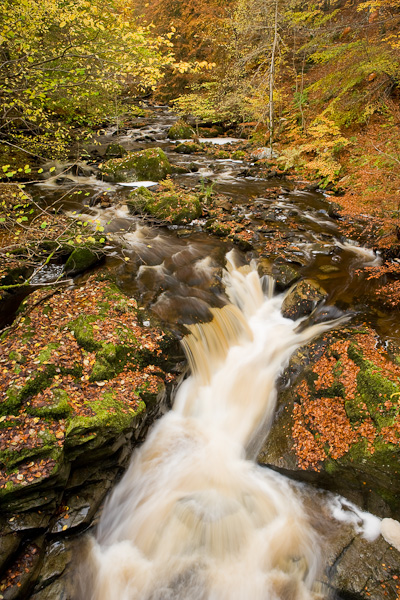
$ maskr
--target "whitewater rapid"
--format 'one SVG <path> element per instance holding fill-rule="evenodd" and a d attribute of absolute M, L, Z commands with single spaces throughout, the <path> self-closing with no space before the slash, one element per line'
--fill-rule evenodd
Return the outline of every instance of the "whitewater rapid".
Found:
<path fill-rule="evenodd" d="M 212 309 L 212 322 L 189 326 L 190 334 L 182 341 L 192 373 L 178 389 L 172 411 L 157 422 L 143 446 L 135 452 L 128 470 L 106 503 L 95 537 L 89 539 L 83 566 L 77 578 L 77 597 L 87 600 L 291 600 L 305 600 L 323 597 L 318 582 L 322 552 L 318 535 L 309 522 L 298 491 L 283 477 L 254 463 L 260 441 L 266 436 L 273 417 L 276 401 L 275 383 L 294 350 L 341 321 L 337 321 L 305 327 L 281 315 L 283 296 L 273 295 L 272 280 L 258 277 L 255 265 L 237 268 L 234 254 L 229 253 L 224 277 L 226 293 L 231 303 L 221 309 Z"/>

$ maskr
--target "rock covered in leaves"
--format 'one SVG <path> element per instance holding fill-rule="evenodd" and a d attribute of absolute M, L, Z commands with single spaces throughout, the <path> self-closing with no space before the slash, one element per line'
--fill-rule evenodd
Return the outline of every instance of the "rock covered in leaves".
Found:
<path fill-rule="evenodd" d="M 334 333 L 329 333 L 295 354 L 285 375 L 291 380 L 290 391 L 283 391 L 280 396 L 280 408 L 277 420 L 261 453 L 260 460 L 290 471 L 298 478 L 314 482 L 350 497 L 371 511 L 385 516 L 398 514 L 400 507 L 400 371 L 398 350 L 390 354 L 378 345 L 378 340 L 372 330 L 353 327 Z"/>
<path fill-rule="evenodd" d="M 142 187 L 130 194 L 130 199 L 127 204 L 131 212 L 136 213 L 146 213 L 160 220 L 173 224 L 180 225 L 187 224 L 201 216 L 202 212 L 202 208 L 199 195 L 195 193 L 186 191 L 178 187 L 170 178 L 160 183 L 157 193 Z"/>
<path fill-rule="evenodd" d="M 172 172 L 172 168 L 166 155 L 161 148 L 152 148 L 139 151 L 130 152 L 123 157 L 112 159 L 104 163 L 100 168 L 102 175 L 107 181 L 116 182 L 151 181 L 159 181 L 163 179 Z"/>
<path fill-rule="evenodd" d="M 309 314 L 317 305 L 319 303 L 327 297 L 325 290 L 317 283 L 312 280 L 303 280 L 294 284 L 293 286 L 286 296 L 282 306 L 282 313 L 285 317 L 296 320 Z"/>
<path fill-rule="evenodd" d="M 37 291 L 26 300 L 23 314 L 2 341 L 0 364 L 1 373 L 0 394 L 0 508 L 0 593 L 6 598 L 18 598 L 33 587 L 47 544 L 46 532 L 59 536 L 87 527 L 129 454 L 130 444 L 139 434 L 148 411 L 164 393 L 165 385 L 172 380 L 161 354 L 173 338 L 143 320 L 143 315 L 134 299 L 126 297 L 111 282 L 90 278 L 84 287 L 50 293 L 46 290 Z"/>

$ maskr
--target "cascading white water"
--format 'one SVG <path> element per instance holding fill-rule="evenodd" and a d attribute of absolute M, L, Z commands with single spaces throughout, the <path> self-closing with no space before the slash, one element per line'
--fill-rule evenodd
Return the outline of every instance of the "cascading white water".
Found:
<path fill-rule="evenodd" d="M 273 415 L 276 397 L 275 381 L 295 349 L 332 326 L 332 322 L 299 329 L 297 323 L 284 318 L 280 311 L 283 297 L 263 294 L 263 284 L 254 268 L 236 268 L 231 253 L 224 277 L 227 295 L 233 303 L 221 309 L 213 309 L 213 322 L 190 326 L 191 333 L 183 341 L 192 372 L 178 390 L 173 410 L 158 422 L 142 448 L 135 453 L 128 471 L 111 495 L 102 514 L 96 537 L 90 541 L 85 565 L 81 572 L 78 596 L 87 600 L 305 600 L 321 597 L 314 586 L 318 572 L 320 556 L 318 536 L 309 524 L 300 500 L 286 479 L 268 470 L 259 467 L 251 460 L 256 452 L 260 426 L 266 434 Z"/>

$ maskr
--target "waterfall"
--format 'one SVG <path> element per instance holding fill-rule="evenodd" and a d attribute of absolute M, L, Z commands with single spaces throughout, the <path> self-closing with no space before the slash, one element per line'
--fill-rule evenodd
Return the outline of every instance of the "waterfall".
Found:
<path fill-rule="evenodd" d="M 231 303 L 221 309 L 212 309 L 212 322 L 192 325 L 183 343 L 192 373 L 179 387 L 172 410 L 157 422 L 143 446 L 135 452 L 128 470 L 107 501 L 95 536 L 89 539 L 79 578 L 77 597 L 88 600 L 309 600 L 321 597 L 315 583 L 319 573 L 321 552 L 318 536 L 309 523 L 299 495 L 287 479 L 255 464 L 254 459 L 271 423 L 276 403 L 275 382 L 294 350 L 340 321 L 303 327 L 281 315 L 282 296 L 273 296 L 271 283 L 258 276 L 255 266 L 236 267 L 234 254 L 230 252 L 224 277 L 226 292 Z"/>

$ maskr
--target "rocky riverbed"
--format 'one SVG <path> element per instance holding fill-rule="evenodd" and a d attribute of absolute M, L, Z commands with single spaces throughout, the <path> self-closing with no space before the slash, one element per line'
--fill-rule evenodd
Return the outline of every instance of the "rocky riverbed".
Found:
<path fill-rule="evenodd" d="M 64 169 L 24 193 L 48 211 L 50 193 L 65 203 L 53 221 L 81 227 L 56 247 L 64 286 L 37 289 L 23 302 L 16 319 L 3 335 L 1 349 L 0 457 L 2 522 L 0 548 L 1 593 L 5 600 L 69 598 L 67 570 L 75 539 L 92 524 L 110 487 L 119 479 L 133 447 L 143 438 L 151 421 L 171 405 L 171 393 L 184 368 L 178 340 L 186 324 L 210 318 L 209 306 L 222 306 L 228 301 L 220 278 L 226 251 L 234 246 L 244 264 L 256 259 L 260 275 L 273 277 L 277 292 L 287 294 L 282 309 L 289 319 L 304 318 L 316 323 L 343 315 L 351 317 L 347 324 L 299 349 L 278 382 L 278 408 L 272 430 L 259 455 L 259 462 L 318 489 L 338 493 L 379 517 L 399 518 L 400 401 L 399 334 L 396 315 L 379 302 L 380 286 L 389 283 L 379 278 L 381 263 L 373 228 L 354 218 L 351 222 L 340 215 L 340 202 L 284 176 L 267 156 L 240 140 L 221 146 L 197 139 L 176 145 L 166 137 L 176 118 L 144 122 L 116 136 L 106 131 L 101 154 L 83 176 Z M 400 554 L 381 537 L 368 543 L 353 526 L 336 523 L 327 534 L 326 578 L 320 583 L 336 591 L 342 599 L 394 598 L 399 594 Z M 67 281 L 100 261 L 104 261 L 94 274 Z M 12 272 L 5 267 L 3 277 L 30 277 L 30 271 Z M 395 247 L 389 252 L 380 251 L 386 263 L 397 258 Z M 76 247 L 89 251 L 92 262 L 74 254 Z M 87 202 L 74 195 L 77 185 L 87 192 Z M 146 146 L 151 147 L 147 169 L 142 170 Z M 123 150 L 108 149 L 116 141 Z M 43 264 L 46 248 L 36 259 Z M 111 183 L 101 181 L 101 171 Z M 150 187 L 139 186 L 147 178 Z M 178 134 L 194 136 L 192 130 Z M 53 234 L 58 244 L 60 231 Z M 63 268 L 69 255 L 70 267 Z"/>

